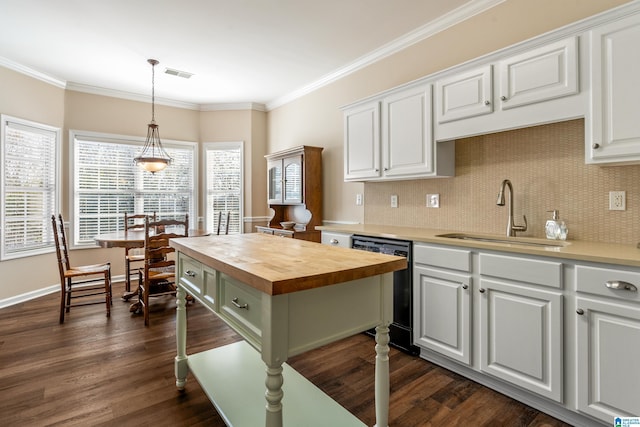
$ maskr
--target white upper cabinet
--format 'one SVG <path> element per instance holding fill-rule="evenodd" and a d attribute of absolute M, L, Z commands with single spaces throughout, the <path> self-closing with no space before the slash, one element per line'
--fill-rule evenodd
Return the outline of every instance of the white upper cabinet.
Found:
<path fill-rule="evenodd" d="M 372 101 L 346 110 L 344 114 L 344 174 L 345 180 L 363 180 L 377 178 L 381 175 L 380 168 L 380 101 Z"/>
<path fill-rule="evenodd" d="M 518 107 L 578 93 L 577 37 L 573 37 L 516 55 L 501 61 L 499 65 L 500 87 L 499 105 L 502 110 Z"/>
<path fill-rule="evenodd" d="M 586 128 L 586 136 L 585 157 L 586 163 L 640 163 L 640 122 L 638 114 L 640 99 L 640 16 L 636 14 L 590 30 L 591 54 L 590 60 L 591 82 L 590 115 Z"/>
<path fill-rule="evenodd" d="M 586 109 L 583 100 L 570 96 L 579 93 L 578 38 L 576 36 L 528 49 L 520 48 L 520 52 L 494 60 L 469 70 L 443 76 L 436 81 L 436 119 L 435 134 L 437 140 L 446 140 L 575 118 L 583 116 Z"/>
<path fill-rule="evenodd" d="M 492 66 L 488 65 L 439 80 L 436 83 L 436 104 L 437 108 L 436 112 L 437 122 L 442 123 L 488 114 L 493 112 L 493 103 Z"/>
<path fill-rule="evenodd" d="M 430 84 L 422 84 L 390 91 L 373 100 L 347 107 L 344 112 L 345 158 L 345 181 L 411 179 L 453 175 L 455 164 L 453 143 L 435 144 L 433 137 L 432 114 L 432 88 Z"/>

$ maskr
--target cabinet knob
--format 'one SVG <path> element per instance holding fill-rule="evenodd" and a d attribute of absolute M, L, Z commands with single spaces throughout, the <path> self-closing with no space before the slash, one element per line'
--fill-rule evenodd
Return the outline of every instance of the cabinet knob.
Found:
<path fill-rule="evenodd" d="M 593 143 L 592 146 L 593 149 L 598 149 L 600 148 L 600 144 L 596 143 Z"/>
<path fill-rule="evenodd" d="M 382 170 L 387 171 L 390 169 L 387 167 L 386 167 Z"/>
<path fill-rule="evenodd" d="M 485 289 L 484 288 L 480 288 L 479 291 L 481 293 L 485 293 Z"/>
<path fill-rule="evenodd" d="M 492 103 L 488 100 L 485 100 L 484 104 L 488 106 L 489 105 Z"/>
<path fill-rule="evenodd" d="M 338 245 L 339 243 L 340 242 L 336 239 L 334 238 L 330 240 L 330 244 L 333 245 Z"/>
<path fill-rule="evenodd" d="M 187 270 L 186 272 L 185 270 L 185 275 L 189 277 L 195 277 L 196 275 L 196 273 L 195 272 L 191 270 Z"/>
<path fill-rule="evenodd" d="M 578 315 L 582 315 L 584 314 L 584 310 L 579 308 L 576 311 L 576 312 Z"/>
<path fill-rule="evenodd" d="M 468 289 L 468 285 L 467 284 L 463 284 L 462 287 L 462 289 L 466 290 Z"/>
<path fill-rule="evenodd" d="M 500 99 L 503 101 L 506 101 L 507 99 L 507 97 L 503 95 L 503 97 L 502 95 Z"/>

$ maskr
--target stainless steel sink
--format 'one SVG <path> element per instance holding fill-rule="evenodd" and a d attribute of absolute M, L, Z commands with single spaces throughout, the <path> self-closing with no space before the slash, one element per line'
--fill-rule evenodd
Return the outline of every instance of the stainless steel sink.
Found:
<path fill-rule="evenodd" d="M 557 248 L 565 247 L 571 243 L 563 241 L 548 241 L 540 239 L 528 238 L 506 237 L 502 237 L 483 235 L 478 235 L 462 233 L 447 233 L 445 234 L 436 235 L 436 237 L 441 237 L 454 239 L 474 241 L 494 243 L 514 245 L 518 245 L 538 247 Z"/>

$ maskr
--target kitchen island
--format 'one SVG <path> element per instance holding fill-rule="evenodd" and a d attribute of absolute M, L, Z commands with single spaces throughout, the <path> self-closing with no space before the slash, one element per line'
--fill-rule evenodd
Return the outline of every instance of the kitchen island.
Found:
<path fill-rule="evenodd" d="M 407 267 L 405 258 L 325 246 L 317 243 L 253 233 L 249 234 L 172 239 L 171 244 L 177 251 L 178 290 L 176 316 L 177 340 L 177 355 L 175 361 L 176 384 L 179 389 L 184 389 L 188 372 L 192 373 L 227 424 L 276 427 L 283 426 L 364 425 L 360 421 L 285 363 L 290 357 L 376 326 L 376 355 L 375 378 L 376 426 L 387 426 L 389 399 L 388 327 L 392 319 L 392 272 Z M 186 356 L 187 319 L 185 298 L 187 293 L 211 310 L 242 336 L 246 341 Z"/>

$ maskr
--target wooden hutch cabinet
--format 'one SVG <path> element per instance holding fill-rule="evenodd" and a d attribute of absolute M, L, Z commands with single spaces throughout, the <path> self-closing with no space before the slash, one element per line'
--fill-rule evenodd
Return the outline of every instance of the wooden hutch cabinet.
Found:
<path fill-rule="evenodd" d="M 265 233 L 319 242 L 321 233 L 314 228 L 322 223 L 322 147 L 300 146 L 266 155 L 267 163 L 267 192 L 268 204 L 272 214 L 267 227 L 257 226 L 257 231 Z M 293 229 L 285 230 L 279 223 L 288 221 L 295 222 Z"/>

